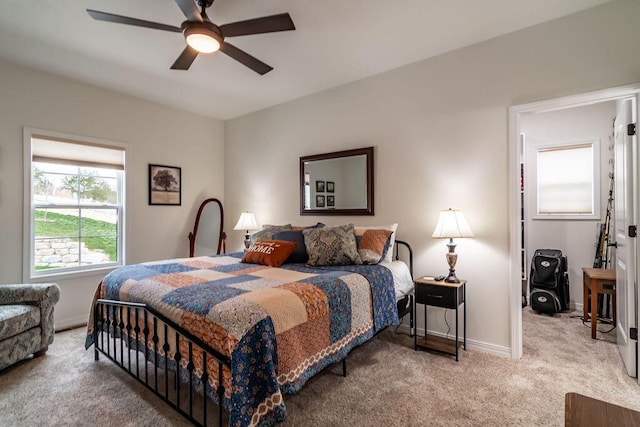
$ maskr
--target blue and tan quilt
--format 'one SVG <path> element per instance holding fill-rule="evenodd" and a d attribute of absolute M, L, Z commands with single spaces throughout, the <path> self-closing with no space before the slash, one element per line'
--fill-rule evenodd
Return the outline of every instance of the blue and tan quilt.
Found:
<path fill-rule="evenodd" d="M 324 267 L 307 267 L 303 264 L 285 264 L 280 268 L 241 263 L 242 252 L 221 256 L 188 258 L 145 263 L 121 267 L 104 277 L 96 292 L 96 298 L 143 303 L 154 308 L 231 360 L 231 372 L 224 375 L 225 397 L 223 404 L 229 413 L 231 426 L 270 425 L 285 419 L 286 411 L 282 395 L 297 392 L 307 380 L 329 365 L 344 358 L 350 349 L 368 340 L 379 330 L 398 321 L 392 273 L 381 265 L 356 265 Z M 87 348 L 93 343 L 93 321 L 90 320 L 86 344 Z M 217 376 L 212 375 L 207 378 L 213 390 L 217 385 Z M 213 362 L 208 372 L 217 372 Z M 176 350 L 170 349 L 170 359 Z"/>

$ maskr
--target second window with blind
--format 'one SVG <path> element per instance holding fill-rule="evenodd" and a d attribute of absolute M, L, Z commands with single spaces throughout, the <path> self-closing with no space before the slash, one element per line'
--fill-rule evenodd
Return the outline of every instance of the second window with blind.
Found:
<path fill-rule="evenodd" d="M 26 128 L 24 132 L 25 156 L 25 194 L 25 222 L 29 222 L 29 228 L 25 227 L 25 275 L 27 279 L 63 274 L 72 274 L 122 265 L 124 258 L 124 213 L 125 145 L 117 143 Z"/>
<path fill-rule="evenodd" d="M 599 219 L 599 196 L 600 192 L 599 175 L 600 171 L 599 140 L 568 143 L 542 144 L 536 146 L 534 159 L 535 165 L 536 214 L 534 219 Z"/>

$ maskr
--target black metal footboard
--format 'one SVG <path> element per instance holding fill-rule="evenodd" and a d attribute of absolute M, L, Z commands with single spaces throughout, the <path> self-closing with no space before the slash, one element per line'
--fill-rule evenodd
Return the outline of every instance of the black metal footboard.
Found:
<path fill-rule="evenodd" d="M 102 353 L 170 406 L 196 425 L 211 426 L 213 421 L 208 416 L 208 412 L 214 412 L 213 406 L 217 406 L 217 425 L 222 427 L 224 412 L 225 390 L 230 391 L 231 376 L 229 359 L 158 312 L 145 304 L 98 299 L 94 307 L 94 337 L 95 360 L 99 360 L 99 353 Z"/>

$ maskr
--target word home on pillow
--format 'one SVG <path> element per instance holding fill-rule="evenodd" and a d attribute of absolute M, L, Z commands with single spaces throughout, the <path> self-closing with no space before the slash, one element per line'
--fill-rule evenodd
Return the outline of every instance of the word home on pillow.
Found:
<path fill-rule="evenodd" d="M 250 263 L 264 265 L 272 267 L 280 267 L 296 248 L 297 244 L 293 242 L 274 240 L 258 239 L 247 251 L 244 255 L 241 262 L 246 263 Z"/>

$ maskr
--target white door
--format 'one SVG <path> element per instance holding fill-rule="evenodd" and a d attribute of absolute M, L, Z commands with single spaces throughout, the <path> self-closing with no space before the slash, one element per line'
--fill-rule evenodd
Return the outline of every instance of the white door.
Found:
<path fill-rule="evenodd" d="M 629 99 L 618 102 L 617 116 L 614 122 L 614 145 L 615 149 L 614 180 L 614 210 L 615 214 L 614 237 L 617 247 L 615 252 L 616 288 L 617 310 L 617 340 L 620 352 L 629 376 L 637 377 L 636 360 L 637 356 L 636 341 L 630 339 L 630 328 L 636 327 L 636 310 L 635 273 L 636 269 L 635 250 L 635 239 L 629 238 L 628 233 L 629 225 L 636 224 L 634 188 L 636 183 L 634 179 L 634 152 L 631 137 L 627 136 L 627 125 L 632 121 L 635 99 Z"/>

